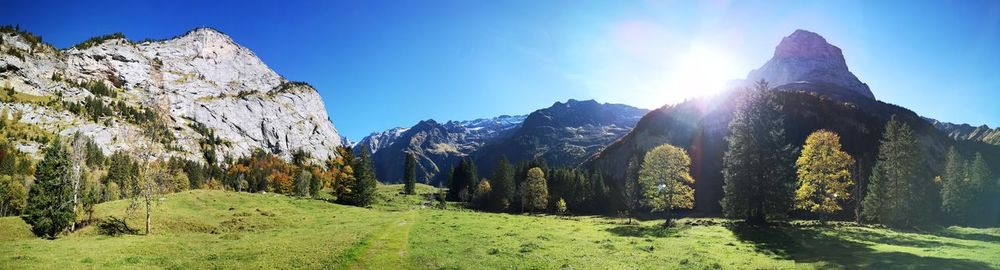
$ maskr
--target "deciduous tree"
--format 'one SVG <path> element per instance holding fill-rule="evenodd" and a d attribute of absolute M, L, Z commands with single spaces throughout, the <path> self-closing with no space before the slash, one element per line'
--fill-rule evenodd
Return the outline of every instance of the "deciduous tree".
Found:
<path fill-rule="evenodd" d="M 840 137 L 835 133 L 824 129 L 811 133 L 807 138 L 800 155 L 796 162 L 798 181 L 798 188 L 795 193 L 795 208 L 819 214 L 825 217 L 842 209 L 841 204 L 849 200 L 851 195 L 848 190 L 853 185 L 850 170 L 855 161 L 849 154 L 841 150 Z"/>
<path fill-rule="evenodd" d="M 654 148 L 646 153 L 639 174 L 639 185 L 642 191 L 642 202 L 653 210 L 661 210 L 665 212 L 666 220 L 663 226 L 669 226 L 671 223 L 670 210 L 684 208 L 689 209 L 694 207 L 694 179 L 690 174 L 690 158 L 683 149 L 668 144 L 664 144 Z"/>

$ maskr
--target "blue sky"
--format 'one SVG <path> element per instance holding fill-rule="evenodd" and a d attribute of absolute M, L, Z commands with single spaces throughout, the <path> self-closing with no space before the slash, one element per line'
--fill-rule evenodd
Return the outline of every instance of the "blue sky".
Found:
<path fill-rule="evenodd" d="M 4 1 L 0 24 L 18 24 L 62 49 L 93 36 L 122 31 L 129 39 L 168 38 L 202 25 L 219 29 L 260 56 L 266 64 L 290 80 L 305 81 L 316 87 L 323 97 L 335 126 L 354 141 L 373 131 L 413 124 L 422 119 L 458 120 L 526 113 L 569 99 L 590 99 L 652 108 L 705 94 L 699 86 L 718 84 L 725 78 L 740 78 L 769 59 L 780 39 L 797 29 L 813 30 L 843 49 L 850 68 L 861 80 L 869 84 L 878 99 L 910 108 L 919 114 L 953 122 L 1000 125 L 1000 2 L 902 1 L 517 1 L 428 0 L 342 1 L 102 1 L 98 3 L 33 1 Z"/>

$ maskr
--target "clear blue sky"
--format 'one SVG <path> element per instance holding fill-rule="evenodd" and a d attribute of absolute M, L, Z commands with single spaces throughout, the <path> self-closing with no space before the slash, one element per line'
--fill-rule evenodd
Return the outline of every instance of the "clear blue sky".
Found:
<path fill-rule="evenodd" d="M 203 25 L 219 29 L 260 56 L 266 64 L 290 80 L 309 82 L 321 92 L 335 126 L 354 141 L 373 131 L 413 124 L 420 119 L 461 120 L 508 114 L 524 114 L 570 98 L 622 103 L 651 108 L 699 95 L 698 89 L 686 89 L 693 79 L 742 78 L 750 70 L 764 64 L 781 38 L 800 28 L 817 32 L 842 49 L 853 72 L 870 86 L 878 99 L 910 108 L 919 114 L 947 121 L 1000 126 L 1000 1 L 923 2 L 913 1 L 478 1 L 467 0 L 391 1 L 98 1 L 100 3 L 32 1 L 4 1 L 0 24 L 18 24 L 62 49 L 96 35 L 121 31 L 133 40 L 171 37 Z"/>

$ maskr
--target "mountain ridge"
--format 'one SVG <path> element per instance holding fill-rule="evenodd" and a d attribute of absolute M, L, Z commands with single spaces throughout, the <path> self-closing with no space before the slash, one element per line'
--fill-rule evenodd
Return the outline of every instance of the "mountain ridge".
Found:
<path fill-rule="evenodd" d="M 55 104 L 33 104 L 16 100 L 2 104 L 4 108 L 21 113 L 27 124 L 38 126 L 49 132 L 66 136 L 78 131 L 93 138 L 105 152 L 124 151 L 152 148 L 163 150 L 164 156 L 177 156 L 189 159 L 219 162 L 226 157 L 237 158 L 261 149 L 289 159 L 291 151 L 300 149 L 309 152 L 316 160 L 335 156 L 335 147 L 345 143 L 327 115 L 324 103 L 316 90 L 307 84 L 289 81 L 269 68 L 251 51 L 220 31 L 210 28 L 197 28 L 166 40 L 133 42 L 119 34 L 96 37 L 60 51 L 50 45 L 24 38 L 29 34 L 11 31 L 2 34 L 4 53 L 0 55 L 0 66 L 10 67 L 0 72 L 1 83 L 15 92 L 53 99 Z M 151 112 L 157 116 L 142 123 L 123 120 L 122 110 L 125 106 Z M 122 103 L 95 117 L 84 113 L 68 111 L 70 102 L 83 107 Z M 114 96 L 98 93 L 83 84 L 104 85 Z M 21 141 L 25 149 L 37 151 L 41 142 Z M 156 122 L 163 125 L 155 136 L 148 131 Z M 219 142 L 207 147 L 203 142 Z"/>

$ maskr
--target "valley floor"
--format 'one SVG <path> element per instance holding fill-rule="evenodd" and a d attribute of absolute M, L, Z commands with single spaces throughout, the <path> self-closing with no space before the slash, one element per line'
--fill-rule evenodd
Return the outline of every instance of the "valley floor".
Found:
<path fill-rule="evenodd" d="M 199 190 L 167 195 L 155 209 L 152 235 L 102 236 L 91 226 L 55 240 L 45 240 L 34 237 L 25 223 L 16 217 L 0 218 L 0 269 L 87 269 L 92 268 L 245 269 L 249 268 L 418 269 L 674 269 L 842 268 L 895 269 L 1000 269 L 1000 229 L 979 229 L 952 227 L 931 232 L 905 232 L 854 226 L 787 226 L 765 229 L 726 225 L 723 219 L 681 219 L 678 227 L 666 229 L 658 227 L 662 220 L 643 221 L 640 225 L 624 225 L 623 220 L 601 217 L 569 217 L 499 214 L 475 212 L 454 207 L 446 211 L 423 206 L 422 197 L 398 195 L 400 185 L 381 186 L 382 202 L 370 209 L 338 205 L 319 200 L 295 198 L 271 194 L 254 194 Z M 99 205 L 97 216 L 123 216 L 127 201 L 117 201 Z M 142 228 L 141 220 L 129 219 L 130 226 Z"/>

